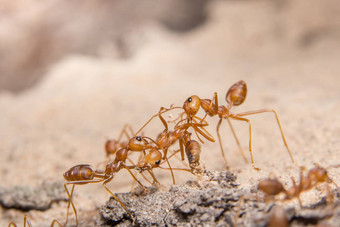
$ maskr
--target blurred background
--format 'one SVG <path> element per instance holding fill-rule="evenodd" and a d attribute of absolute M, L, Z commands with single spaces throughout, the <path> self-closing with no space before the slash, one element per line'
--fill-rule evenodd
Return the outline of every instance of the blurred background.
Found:
<path fill-rule="evenodd" d="M 0 8 L 0 36 L 1 40 L 0 47 L 1 60 L 0 67 L 0 89 L 15 92 L 19 92 L 33 86 L 46 74 L 47 70 L 67 56 L 76 54 L 98 58 L 128 60 L 135 57 L 150 41 L 143 27 L 152 24 L 180 39 L 185 37 L 215 21 L 223 19 L 224 23 L 220 25 L 219 30 L 219 42 L 210 43 L 212 49 L 217 48 L 224 48 L 227 56 L 253 55 L 264 49 L 275 48 L 295 50 L 299 52 L 304 52 L 331 41 L 335 42 L 339 41 L 339 3 L 335 0 L 318 1 L 314 0 L 292 0 L 258 1 L 236 0 L 232 1 L 192 0 L 173 0 L 155 1 L 147 0 L 139 1 L 129 0 L 121 1 L 117 0 L 100 2 L 87 0 L 70 2 L 50 0 L 42 2 L 22 0 L 16 1 L 9 1 L 3 0 Z"/>
<path fill-rule="evenodd" d="M 162 0 L 63 1 L 57 0 L 38 1 L 20 0 L 14 1 L 2 0 L 0 7 L 0 177 L 2 188 L 18 185 L 37 185 L 44 181 L 62 180 L 62 173 L 76 164 L 87 163 L 94 166 L 105 159 L 104 144 L 107 138 L 117 138 L 123 126 L 128 122 L 136 132 L 161 106 L 167 107 L 171 105 L 181 106 L 188 96 L 195 94 L 203 98 L 211 98 L 214 92 L 218 92 L 220 104 L 226 105 L 224 97 L 231 84 L 243 79 L 248 83 L 248 97 L 243 105 L 234 109 L 235 113 L 244 111 L 268 108 L 277 110 L 294 157 L 300 165 L 312 166 L 314 162 L 326 165 L 335 163 L 340 153 L 339 84 L 340 60 L 340 2 L 335 0 Z M 282 179 L 290 181 L 290 175 L 297 175 L 283 144 L 274 118 L 267 113 L 262 116 L 252 116 L 254 157 L 256 164 L 263 171 L 255 172 L 249 163 L 245 163 L 239 153 L 231 133 L 226 124 L 220 129 L 232 171 L 238 173 L 239 184 L 248 189 L 270 172 L 287 173 Z M 109 197 L 100 185 L 77 186 L 76 204 L 81 217 L 87 216 L 85 211 L 96 211 Z M 217 143 L 205 143 L 202 149 L 202 160 L 210 170 L 223 170 L 225 166 Z M 54 204 L 50 211 L 32 211 L 28 213 L 34 224 L 46 226 L 54 217 L 63 220 L 66 203 Z M 113 192 L 129 191 L 131 180 L 122 173 L 109 185 Z M 23 214 L 12 209 L 1 208 L 1 226 L 14 219 L 21 224 Z M 248 126 L 241 122 L 235 122 L 235 127 L 245 151 L 248 150 Z M 145 130 L 145 134 L 155 137 L 163 128 L 159 121 L 155 119 Z M 172 183 L 169 173 L 160 172 L 157 176 L 163 184 Z M 209 131 L 216 139 L 216 119 L 208 118 L 210 125 Z M 183 182 L 193 176 L 177 172 L 178 182 Z"/>

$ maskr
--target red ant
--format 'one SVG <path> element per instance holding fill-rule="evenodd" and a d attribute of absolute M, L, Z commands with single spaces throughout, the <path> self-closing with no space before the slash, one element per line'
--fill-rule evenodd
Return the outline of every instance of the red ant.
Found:
<path fill-rule="evenodd" d="M 188 128 L 191 127 L 196 131 L 213 141 L 213 137 L 207 135 L 200 130 L 208 124 L 196 123 L 187 123 L 183 124 L 181 119 L 174 127 L 174 131 L 168 131 L 168 125 L 164 119 L 161 115 L 161 109 L 158 116 L 163 123 L 165 128 L 162 133 L 160 133 L 155 141 L 148 137 L 137 137 L 143 139 L 144 143 L 143 144 L 144 146 L 151 145 L 145 140 L 147 139 L 151 141 L 157 149 L 161 149 L 163 151 L 163 155 L 162 159 L 165 159 L 168 164 L 173 179 L 173 183 L 175 183 L 174 175 L 170 164 L 167 157 L 167 153 L 170 146 L 174 144 L 178 139 L 180 148 L 176 153 L 180 150 L 181 154 L 182 160 L 184 160 L 184 145 L 186 145 L 189 139 L 191 133 L 188 132 Z M 190 148 L 189 150 L 200 150 L 200 145 L 195 140 L 195 149 Z M 189 160 L 189 164 L 193 165 L 192 164 L 192 160 Z M 198 145 L 199 145 L 199 149 L 196 149 Z M 195 153 L 196 156 L 200 154 Z M 146 149 L 147 147 L 142 148 Z M 194 156 L 190 156 L 191 158 Z"/>
<path fill-rule="evenodd" d="M 105 148 L 106 156 L 110 162 L 110 156 L 111 156 L 115 155 L 117 151 L 123 148 L 128 147 L 129 150 L 136 151 L 132 149 L 134 149 L 134 146 L 139 143 L 139 141 L 133 140 L 131 140 L 131 137 L 133 137 L 134 133 L 131 126 L 129 124 L 125 124 L 122 130 L 119 135 L 118 139 L 117 140 L 113 139 L 107 140 L 105 144 Z M 133 161 L 128 157 L 127 156 L 127 160 L 133 165 L 135 165 Z M 126 140 L 122 141 L 123 134 L 124 135 L 125 135 L 127 139 L 127 142 Z M 103 163 L 105 163 L 106 162 L 101 162 L 101 163 L 96 166 L 98 166 Z M 146 179 L 144 175 L 142 174 L 140 175 L 142 175 L 144 179 Z"/>
<path fill-rule="evenodd" d="M 242 104 L 245 100 L 247 93 L 247 87 L 245 82 L 241 80 L 230 87 L 226 95 L 226 100 L 229 106 L 218 105 L 218 100 L 217 93 L 215 92 L 212 99 L 200 99 L 198 96 L 194 95 L 188 98 L 185 102 L 183 106 L 188 119 L 191 120 L 195 118 L 200 119 L 195 116 L 201 107 L 206 112 L 205 116 L 201 120 L 201 123 L 205 119 L 207 115 L 212 116 L 218 115 L 220 119 L 217 125 L 217 133 L 222 154 L 226 164 L 228 166 L 227 160 L 225 156 L 219 131 L 222 120 L 226 119 L 229 125 L 242 155 L 246 162 L 246 159 L 239 141 L 230 120 L 231 119 L 248 122 L 249 128 L 249 150 L 253 167 L 256 170 L 260 170 L 255 167 L 252 153 L 251 136 L 251 125 L 250 120 L 243 117 L 245 116 L 268 112 L 272 112 L 275 116 L 285 145 L 293 163 L 295 163 L 287 143 L 277 114 L 275 110 L 270 109 L 266 109 L 250 111 L 236 114 L 231 113 L 230 110 L 233 106 L 237 106 Z"/>
<path fill-rule="evenodd" d="M 163 151 L 163 159 L 165 159 L 168 164 L 172 177 L 174 185 L 175 183 L 174 175 L 170 163 L 168 162 L 167 153 L 170 146 L 174 144 L 177 140 L 179 141 L 180 149 L 182 160 L 184 160 L 184 146 L 186 142 L 183 138 L 189 133 L 188 130 L 191 126 L 193 128 L 196 134 L 198 133 L 207 139 L 213 142 L 215 141 L 213 137 L 203 128 L 208 125 L 206 122 L 202 123 L 192 123 L 194 122 L 183 123 L 183 120 L 178 121 L 175 126 L 173 131 L 169 131 L 167 123 L 162 116 L 162 114 L 171 110 L 180 108 L 182 107 L 176 107 L 170 106 L 172 107 L 168 108 L 161 107 L 158 113 L 152 116 L 142 127 L 137 133 L 138 134 L 146 125 L 150 123 L 153 118 L 159 117 L 165 128 L 162 133 L 160 133 L 155 141 L 149 137 L 141 136 L 136 136 L 135 138 L 143 139 L 144 141 L 140 150 L 144 150 L 148 147 L 142 147 L 144 146 L 148 146 L 151 144 L 146 140 L 148 140 L 154 144 L 154 146 Z M 204 141 L 200 140 L 202 143 Z"/>
<path fill-rule="evenodd" d="M 337 184 L 329 177 L 326 169 L 319 166 L 309 170 L 306 176 L 303 176 L 304 167 L 300 167 L 300 181 L 298 185 L 292 176 L 292 185 L 290 189 L 285 189 L 281 182 L 280 182 L 275 178 L 270 178 L 260 181 L 258 185 L 258 189 L 264 192 L 266 201 L 271 198 L 283 192 L 285 196 L 283 200 L 290 200 L 294 198 L 297 198 L 301 207 L 302 207 L 302 203 L 300 199 L 300 194 L 305 191 L 307 191 L 313 188 L 322 183 L 326 183 L 327 193 L 328 199 L 332 198 L 331 197 L 330 192 L 329 183 L 332 183 L 338 188 Z"/>
<path fill-rule="evenodd" d="M 105 146 L 106 157 L 109 158 L 110 156 L 115 154 L 118 150 L 127 146 L 128 142 L 126 141 L 121 141 L 124 134 L 126 137 L 128 141 L 132 136 L 133 138 L 134 133 L 130 125 L 129 124 L 125 124 L 122 130 L 119 135 L 118 139 L 117 140 L 113 139 L 109 140 L 106 141 Z M 128 131 L 130 131 L 130 135 L 129 133 Z"/>
<path fill-rule="evenodd" d="M 123 208 L 133 219 L 133 223 L 135 222 L 135 218 L 123 203 L 107 188 L 106 184 L 110 182 L 114 177 L 117 172 L 124 168 L 130 173 L 134 180 L 138 182 L 141 187 L 146 191 L 147 190 L 137 179 L 133 174 L 130 169 L 135 167 L 131 167 L 124 165 L 127 158 L 128 152 L 128 148 L 122 148 L 116 152 L 116 156 L 114 161 L 106 165 L 105 171 L 99 170 L 94 170 L 90 165 L 84 164 L 74 166 L 64 173 L 64 177 L 66 181 L 64 187 L 69 199 L 69 202 L 67 208 L 67 214 L 65 226 L 68 220 L 68 210 L 71 204 L 75 215 L 76 225 L 78 225 L 77 213 L 74 205 L 72 199 L 75 184 L 76 185 L 80 185 L 90 183 L 96 183 L 103 182 L 103 187 L 109 192 L 112 197 L 118 201 Z M 72 184 L 71 194 L 66 186 Z"/>

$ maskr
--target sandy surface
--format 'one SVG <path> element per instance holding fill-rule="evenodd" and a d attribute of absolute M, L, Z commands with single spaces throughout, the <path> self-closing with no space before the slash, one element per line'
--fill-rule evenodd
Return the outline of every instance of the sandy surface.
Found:
<path fill-rule="evenodd" d="M 181 106 L 188 96 L 195 94 L 203 98 L 211 98 L 214 92 L 218 92 L 220 104 L 226 104 L 224 96 L 231 85 L 241 79 L 247 81 L 248 95 L 244 105 L 232 109 L 235 113 L 272 107 L 278 112 L 287 141 L 297 164 L 311 168 L 315 162 L 325 167 L 337 163 L 340 152 L 340 90 L 340 64 L 340 32 L 339 27 L 334 21 L 336 10 L 331 10 L 335 1 L 320 6 L 317 1 L 300 1 L 296 4 L 271 4 L 267 1 L 226 1 L 214 1 L 208 6 L 209 18 L 203 25 L 187 33 L 173 33 L 154 23 L 149 23 L 130 35 L 132 40 L 142 36 L 144 41 L 133 57 L 126 59 L 114 59 L 103 57 L 91 57 L 83 55 L 68 55 L 52 65 L 44 77 L 33 87 L 15 95 L 5 91 L 0 92 L 0 161 L 0 178 L 2 188 L 20 185 L 35 186 L 44 181 L 61 180 L 64 172 L 74 165 L 85 163 L 95 165 L 105 159 L 103 146 L 106 138 L 117 138 L 123 125 L 128 123 L 136 130 L 162 106 L 168 107 L 172 104 Z M 274 117 L 269 113 L 249 117 L 253 128 L 253 151 L 255 164 L 263 170 L 256 172 L 250 164 L 243 161 L 227 124 L 223 124 L 221 131 L 225 148 L 232 171 L 237 174 L 239 184 L 246 189 L 254 187 L 259 180 L 273 173 L 289 185 L 291 176 L 298 176 L 298 168 L 293 165 L 285 148 Z M 81 218 L 87 215 L 96 215 L 98 209 L 109 197 L 100 184 L 76 187 L 75 202 Z M 60 202 L 47 211 L 28 211 L 33 226 L 45 226 L 54 218 L 64 220 L 66 203 Z M 202 160 L 210 170 L 223 170 L 225 166 L 217 143 L 206 142 L 202 147 Z M 108 186 L 115 192 L 130 191 L 131 181 L 124 173 L 120 173 Z M 22 223 L 23 212 L 0 208 L 0 225 L 4 226 L 11 220 Z M 242 122 L 233 122 L 245 152 L 248 148 L 248 126 Z M 145 134 L 153 137 L 163 129 L 161 123 L 156 120 L 145 129 Z M 164 185 L 172 185 L 169 172 L 157 171 L 158 178 Z M 176 178 L 178 183 L 196 177 L 178 171 Z M 331 168 L 329 172 L 330 177 L 340 185 L 339 169 Z M 211 133 L 216 137 L 217 119 L 208 118 Z M 314 190 L 304 197 L 304 201 L 315 201 L 319 192 Z M 308 5 L 310 11 L 302 10 Z"/>

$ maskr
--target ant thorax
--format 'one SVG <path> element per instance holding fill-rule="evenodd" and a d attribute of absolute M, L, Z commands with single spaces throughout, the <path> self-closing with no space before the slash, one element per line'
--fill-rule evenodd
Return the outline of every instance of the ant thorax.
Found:
<path fill-rule="evenodd" d="M 222 105 L 218 107 L 218 111 L 217 113 L 220 118 L 222 118 L 229 115 L 230 114 L 229 109 L 226 109 L 228 108 Z"/>
<path fill-rule="evenodd" d="M 212 104 L 212 100 L 208 99 L 201 99 L 201 106 L 208 115 L 212 117 L 216 114 L 214 110 L 216 109 L 216 106 L 213 102 Z"/>

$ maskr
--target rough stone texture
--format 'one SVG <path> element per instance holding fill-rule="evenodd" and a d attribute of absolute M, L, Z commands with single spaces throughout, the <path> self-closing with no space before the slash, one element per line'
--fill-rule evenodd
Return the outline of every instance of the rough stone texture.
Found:
<path fill-rule="evenodd" d="M 334 201 L 327 204 L 324 196 L 317 204 L 308 204 L 302 207 L 289 205 L 289 201 L 283 202 L 278 199 L 276 203 L 270 203 L 266 204 L 260 195 L 242 190 L 235 182 L 236 176 L 227 171 L 219 172 L 213 172 L 207 171 L 199 181 L 189 181 L 185 184 L 178 186 L 173 186 L 167 191 L 156 190 L 146 194 L 140 195 L 133 193 L 121 193 L 117 194 L 120 200 L 127 206 L 129 210 L 135 217 L 135 226 L 195 226 L 199 225 L 206 226 L 270 226 L 270 220 L 274 218 L 279 220 L 279 214 L 277 210 L 281 209 L 287 220 L 287 225 L 296 226 L 301 226 L 323 224 L 327 226 L 337 226 L 340 221 L 340 201 L 336 190 L 333 190 L 334 197 Z M 101 209 L 101 217 L 96 221 L 97 226 L 129 226 L 133 224 L 131 216 L 123 210 L 117 201 L 112 198 Z"/>
<path fill-rule="evenodd" d="M 148 226 L 152 225 L 159 226 L 175 225 L 182 226 L 186 224 L 195 225 L 201 224 L 204 225 L 232 225 L 238 201 L 241 195 L 241 191 L 236 190 L 237 186 L 235 183 L 235 175 L 227 171 L 222 172 L 205 172 L 200 182 L 190 181 L 183 185 L 177 186 L 172 186 L 168 191 L 164 192 L 159 190 L 143 195 L 138 195 L 131 193 L 119 194 L 119 198 L 129 209 L 135 215 L 136 219 L 135 225 L 139 226 Z M 97 225 L 115 224 L 124 226 L 132 224 L 131 218 L 119 205 L 113 198 L 101 209 L 102 220 L 98 221 Z"/>
<path fill-rule="evenodd" d="M 31 186 L 22 186 L 4 187 L 0 187 L 0 203 L 4 208 L 11 209 L 16 209 L 25 211 L 34 210 L 38 210 L 43 211 L 51 208 L 52 203 L 62 201 L 67 201 L 68 199 L 65 193 L 62 181 L 57 181 L 55 182 L 43 182 L 41 185 L 33 187 Z"/>

